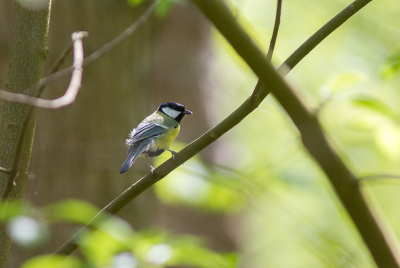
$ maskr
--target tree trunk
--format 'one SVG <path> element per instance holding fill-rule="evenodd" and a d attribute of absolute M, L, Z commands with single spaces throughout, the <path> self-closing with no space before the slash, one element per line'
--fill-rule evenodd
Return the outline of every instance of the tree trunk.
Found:
<path fill-rule="evenodd" d="M 32 7 L 35 9 L 30 9 L 20 5 L 18 1 L 15 2 L 15 16 L 11 56 L 8 79 L 6 87 L 9 92 L 21 92 L 36 83 L 41 79 L 44 62 L 47 56 L 48 51 L 47 47 L 50 7 L 50 0 L 38 2 L 44 2 L 41 7 Z M 17 103 L 5 102 L 3 109 L 3 115 L 0 127 L 0 166 L 7 168 L 12 167 L 21 130 L 29 106 Z M 19 165 L 17 168 L 18 174 L 14 180 L 16 184 L 13 188 L 8 200 L 16 201 L 17 205 L 21 203 L 23 195 L 28 172 L 36 121 L 36 110 L 30 120 L 25 137 L 20 157 Z M 1 224 L 0 231 L 0 267 L 6 267 L 11 246 L 11 240 L 6 233 L 5 226 Z M 0 173 L 0 193 L 3 194 L 9 179 L 7 174 Z"/>

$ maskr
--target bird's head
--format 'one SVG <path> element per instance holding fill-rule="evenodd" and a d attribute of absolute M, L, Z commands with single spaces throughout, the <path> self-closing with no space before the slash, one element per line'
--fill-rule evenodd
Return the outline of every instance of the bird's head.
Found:
<path fill-rule="evenodd" d="M 163 103 L 159 106 L 158 111 L 174 119 L 178 122 L 180 122 L 185 115 L 188 114 L 192 114 L 192 112 L 186 109 L 185 108 L 182 104 L 180 104 L 172 102 L 165 102 L 167 103 Z"/>

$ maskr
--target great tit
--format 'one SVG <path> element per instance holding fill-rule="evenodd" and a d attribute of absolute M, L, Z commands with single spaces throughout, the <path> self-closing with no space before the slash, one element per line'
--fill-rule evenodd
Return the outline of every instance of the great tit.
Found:
<path fill-rule="evenodd" d="M 192 112 L 188 110 L 181 104 L 171 102 L 167 102 L 161 104 L 155 112 L 147 117 L 135 128 L 131 132 L 128 139 L 126 139 L 126 146 L 129 147 L 128 152 L 129 155 L 123 164 L 120 170 L 120 174 L 127 172 L 138 156 L 146 158 L 148 162 L 152 174 L 154 169 L 149 160 L 149 157 L 153 157 L 158 156 L 166 150 L 171 151 L 173 159 L 176 152 L 169 149 L 169 145 L 174 141 L 180 130 L 180 122 L 186 114 L 192 114 Z"/>

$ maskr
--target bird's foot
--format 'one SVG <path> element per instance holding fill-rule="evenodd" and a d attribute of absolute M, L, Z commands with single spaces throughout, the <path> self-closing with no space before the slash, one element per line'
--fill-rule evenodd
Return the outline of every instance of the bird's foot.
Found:
<path fill-rule="evenodd" d="M 172 159 L 175 160 L 175 155 L 178 153 L 172 150 L 168 150 L 170 151 L 172 155 Z"/>
<path fill-rule="evenodd" d="M 154 169 L 155 169 L 151 163 L 149 159 L 149 158 L 146 157 L 147 162 L 148 160 L 148 165 L 150 169 L 150 171 L 153 175 L 154 173 Z"/>

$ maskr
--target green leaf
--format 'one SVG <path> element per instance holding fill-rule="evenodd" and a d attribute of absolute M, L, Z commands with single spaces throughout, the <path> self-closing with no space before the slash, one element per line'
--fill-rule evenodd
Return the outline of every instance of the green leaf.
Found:
<path fill-rule="evenodd" d="M 162 0 L 158 6 L 157 7 L 155 11 L 156 16 L 162 18 L 166 16 L 172 7 L 174 3 L 173 2 L 175 1 L 166 0 Z"/>
<path fill-rule="evenodd" d="M 161 0 L 161 1 L 158 5 L 155 11 L 155 15 L 160 18 L 162 18 L 166 16 L 174 5 L 178 3 L 181 3 L 185 0 Z"/>
<path fill-rule="evenodd" d="M 100 210 L 96 207 L 88 203 L 81 200 L 72 199 L 68 199 L 55 203 L 49 205 L 44 208 L 44 211 L 47 216 L 48 221 L 51 223 L 55 223 L 61 221 L 67 221 L 80 224 L 85 224 L 89 222 Z"/>
<path fill-rule="evenodd" d="M 387 79 L 392 77 L 396 75 L 400 70 L 400 52 L 388 58 L 382 65 L 379 72 L 382 79 Z"/>
<path fill-rule="evenodd" d="M 353 104 L 375 112 L 381 113 L 383 115 L 387 116 L 392 119 L 396 120 L 396 115 L 394 111 L 388 106 L 384 103 L 375 98 L 368 96 L 358 96 L 352 100 Z"/>
<path fill-rule="evenodd" d="M 171 204 L 190 206 L 205 210 L 216 212 L 226 212 L 237 211 L 242 208 L 243 200 L 242 196 L 232 187 L 228 187 L 227 183 L 236 183 L 231 180 L 227 180 L 225 176 L 221 176 L 216 172 L 211 173 L 203 164 L 197 155 L 189 160 L 181 167 L 165 177 L 165 178 L 154 186 L 155 192 L 158 198 L 163 202 Z M 166 160 L 164 157 L 170 157 L 170 155 L 166 154 L 157 158 L 155 163 L 160 163 Z M 184 147 L 180 143 L 175 143 L 174 146 Z"/>
<path fill-rule="evenodd" d="M 129 0 L 127 1 L 129 5 L 134 6 L 136 6 L 142 3 L 143 2 L 145 1 L 143 0 Z"/>
<path fill-rule="evenodd" d="M 35 257 L 25 262 L 21 267 L 22 268 L 38 268 L 36 267 L 45 268 L 55 268 L 53 267 L 62 268 L 82 268 L 84 267 L 83 262 L 78 259 L 78 258 L 71 256 L 65 257 L 67 256 L 57 255 L 40 255 L 42 256 Z"/>
<path fill-rule="evenodd" d="M 116 254 L 126 251 L 130 251 L 130 243 L 133 232 L 130 226 L 124 221 L 118 218 L 112 218 L 100 227 L 100 229 L 95 231 L 90 230 L 86 230 L 77 243 L 81 243 L 81 250 L 89 261 L 90 260 L 97 267 L 104 267 L 109 265 Z"/>
<path fill-rule="evenodd" d="M 154 265 L 162 265 L 183 267 L 205 267 L 203 268 L 214 267 L 229 268 L 237 267 L 237 256 L 232 253 L 226 253 L 220 254 L 208 249 L 200 238 L 188 235 L 172 235 L 164 231 L 150 230 L 144 230 L 134 236 L 132 240 L 133 250 L 136 256 L 138 256 L 141 260 Z"/>
<path fill-rule="evenodd" d="M 400 159 L 400 152 L 398 149 L 400 146 L 400 130 L 398 126 L 393 124 L 394 125 L 389 125 L 383 126 L 378 129 L 377 130 L 375 134 L 375 141 L 378 146 L 380 150 L 387 158 L 395 163 L 397 163 Z"/>
<path fill-rule="evenodd" d="M 340 89 L 347 88 L 355 85 L 361 81 L 362 81 L 363 77 L 363 76 L 354 73 L 350 73 L 346 72 L 347 73 L 341 73 L 337 75 L 332 79 L 328 83 L 328 87 L 333 91 Z"/>

